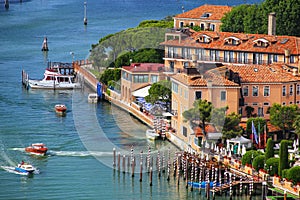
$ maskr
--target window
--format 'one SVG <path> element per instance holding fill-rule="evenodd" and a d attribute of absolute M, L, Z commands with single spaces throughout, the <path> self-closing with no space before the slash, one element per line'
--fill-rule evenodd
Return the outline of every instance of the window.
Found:
<path fill-rule="evenodd" d="M 151 83 L 155 83 L 158 82 L 158 76 L 156 75 L 151 75 Z"/>
<path fill-rule="evenodd" d="M 187 99 L 188 99 L 188 91 L 186 90 L 184 90 L 184 98 Z"/>
<path fill-rule="evenodd" d="M 180 28 L 184 27 L 184 22 L 181 21 L 179 25 Z"/>
<path fill-rule="evenodd" d="M 243 96 L 248 96 L 248 86 L 244 86 L 243 89 Z"/>
<path fill-rule="evenodd" d="M 278 62 L 278 55 L 274 54 L 273 57 L 273 62 Z"/>
<path fill-rule="evenodd" d="M 296 101 L 297 105 L 298 103 L 299 105 L 300 101 Z"/>
<path fill-rule="evenodd" d="M 215 25 L 214 24 L 210 24 L 210 29 L 211 31 L 215 31 Z"/>
<path fill-rule="evenodd" d="M 295 56 L 290 56 L 290 63 L 295 63 Z"/>
<path fill-rule="evenodd" d="M 205 59 L 205 49 L 196 49 L 195 52 L 198 57 L 198 60 L 202 60 Z"/>
<path fill-rule="evenodd" d="M 257 106 L 259 104 L 257 102 L 253 102 L 252 104 L 253 106 Z"/>
<path fill-rule="evenodd" d="M 190 27 L 193 27 L 194 26 L 194 22 L 191 22 L 190 25 Z"/>
<path fill-rule="evenodd" d="M 200 25 L 200 29 L 203 30 L 204 30 L 205 26 L 202 22 Z"/>
<path fill-rule="evenodd" d="M 269 106 L 269 102 L 264 102 L 263 105 L 265 106 Z"/>
<path fill-rule="evenodd" d="M 225 101 L 226 99 L 226 91 L 221 91 L 221 101 Z"/>
<path fill-rule="evenodd" d="M 187 137 L 187 128 L 183 126 L 182 129 L 183 136 Z"/>
<path fill-rule="evenodd" d="M 202 97 L 202 91 L 196 91 L 195 94 L 195 100 L 203 98 Z"/>
<path fill-rule="evenodd" d="M 173 82 L 172 83 L 172 91 L 176 93 L 178 93 L 178 84 Z"/>
<path fill-rule="evenodd" d="M 283 86 L 282 89 L 282 96 L 286 96 L 286 86 Z"/>
<path fill-rule="evenodd" d="M 189 66 L 189 62 L 185 62 L 183 63 L 184 67 L 184 68 L 188 68 Z"/>
<path fill-rule="evenodd" d="M 264 116 L 263 109 L 263 107 L 258 107 L 258 116 L 260 117 Z"/>
<path fill-rule="evenodd" d="M 224 51 L 224 62 L 228 62 L 229 60 L 229 52 L 228 51 Z"/>
<path fill-rule="evenodd" d="M 149 81 L 149 76 L 147 75 L 134 75 L 134 77 L 132 78 L 134 78 L 133 82 L 136 83 L 148 83 Z"/>
<path fill-rule="evenodd" d="M 264 86 L 264 96 L 269 96 L 270 94 L 270 86 Z"/>
<path fill-rule="evenodd" d="M 293 104 L 293 102 L 289 102 L 289 104 Z"/>
<path fill-rule="evenodd" d="M 258 86 L 253 86 L 252 89 L 252 96 L 258 96 Z"/>
<path fill-rule="evenodd" d="M 293 95 L 293 85 L 290 85 L 289 90 L 289 95 Z"/>
<path fill-rule="evenodd" d="M 174 58 L 175 56 L 174 52 L 174 48 L 172 47 L 168 47 L 168 58 Z"/>
<path fill-rule="evenodd" d="M 286 105 L 285 101 L 284 103 L 283 101 L 282 105 Z"/>
<path fill-rule="evenodd" d="M 298 88 L 296 89 L 297 91 L 296 90 L 297 94 L 298 96 L 300 93 L 300 85 L 298 83 L 296 87 Z"/>
<path fill-rule="evenodd" d="M 182 48 L 182 57 L 185 59 L 191 59 L 190 54 L 191 56 L 191 49 L 189 48 Z"/>

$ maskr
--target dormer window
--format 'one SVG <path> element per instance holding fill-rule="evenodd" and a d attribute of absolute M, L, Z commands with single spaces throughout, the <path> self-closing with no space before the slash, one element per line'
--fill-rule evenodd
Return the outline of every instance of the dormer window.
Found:
<path fill-rule="evenodd" d="M 199 18 L 208 18 L 213 14 L 210 13 L 205 13 Z"/>
<path fill-rule="evenodd" d="M 254 42 L 254 47 L 267 47 L 269 45 L 269 41 L 265 39 L 261 38 L 262 39 L 258 39 L 252 42 Z"/>
<path fill-rule="evenodd" d="M 240 39 L 236 37 L 229 37 L 224 39 L 225 41 L 225 45 L 239 45 L 240 43 Z"/>
<path fill-rule="evenodd" d="M 197 38 L 199 39 L 196 39 L 196 42 L 203 43 L 207 43 L 211 42 L 212 39 L 210 39 L 212 38 L 206 35 L 201 35 Z"/>

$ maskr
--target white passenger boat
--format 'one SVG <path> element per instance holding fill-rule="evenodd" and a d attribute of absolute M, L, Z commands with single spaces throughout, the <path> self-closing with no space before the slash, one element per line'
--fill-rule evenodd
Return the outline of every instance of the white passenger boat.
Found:
<path fill-rule="evenodd" d="M 146 132 L 146 137 L 151 140 L 153 140 L 157 139 L 160 135 L 153 129 L 147 129 Z"/>
<path fill-rule="evenodd" d="M 29 79 L 28 82 L 30 88 L 37 89 L 68 89 L 81 88 L 81 86 L 80 84 L 75 82 L 75 76 L 70 74 L 68 75 L 61 74 L 60 72 L 54 69 L 46 69 L 44 74 L 44 78 L 41 80 L 35 80 Z"/>

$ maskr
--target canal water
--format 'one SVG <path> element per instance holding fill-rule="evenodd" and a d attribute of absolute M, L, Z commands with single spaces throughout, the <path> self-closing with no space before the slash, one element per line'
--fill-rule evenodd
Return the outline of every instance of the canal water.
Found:
<path fill-rule="evenodd" d="M 21 71 L 25 70 L 33 78 L 42 78 L 46 66 L 48 61 L 69 62 L 88 58 L 89 50 L 102 36 L 136 26 L 141 20 L 150 19 L 161 19 L 167 16 L 182 12 L 182 5 L 187 11 L 204 3 L 225 3 L 231 5 L 246 2 L 242 0 L 223 2 L 219 1 L 171 0 L 138 0 L 87 0 L 87 11 L 88 25 L 84 27 L 83 22 L 84 0 L 53 0 L 11 1 L 9 9 L 5 11 L 3 1 L 0 0 L 0 148 L 0 166 L 14 166 L 23 160 L 31 163 L 39 169 L 40 173 L 30 177 L 17 175 L 0 168 L 0 199 L 194 199 L 205 198 L 202 191 L 202 196 L 197 192 L 186 191 L 184 181 L 179 184 L 172 178 L 168 183 L 165 172 L 160 179 L 155 171 L 153 175 L 153 186 L 149 187 L 149 177 L 146 172 L 140 184 L 138 172 L 133 179 L 131 173 L 120 173 L 112 169 L 113 159 L 112 149 L 127 155 L 136 156 L 143 150 L 145 157 L 149 147 L 154 154 L 170 152 L 172 158 L 176 149 L 171 143 L 158 141 L 154 143 L 147 140 L 144 133 L 147 127 L 124 111 L 105 102 L 94 104 L 87 104 L 88 88 L 73 91 L 25 90 L 21 84 Z M 49 154 L 44 157 L 28 156 L 24 151 L 25 147 L 34 142 L 43 142 L 49 147 Z M 67 115 L 63 117 L 57 116 L 53 110 L 56 103 L 64 103 L 68 108 Z M 41 52 L 42 42 L 47 35 L 50 52 L 46 53 Z M 251 3 L 257 1 L 245 1 Z"/>

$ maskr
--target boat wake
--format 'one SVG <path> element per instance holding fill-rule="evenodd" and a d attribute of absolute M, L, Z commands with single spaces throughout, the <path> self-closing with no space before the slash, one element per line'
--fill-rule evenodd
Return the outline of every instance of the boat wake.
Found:
<path fill-rule="evenodd" d="M 22 175 L 26 176 L 30 174 L 31 173 L 25 172 L 21 172 L 15 171 L 15 167 L 7 166 L 1 166 L 1 168 L 10 173 L 19 174 L 17 175 Z M 40 174 L 40 171 L 38 169 L 34 169 L 36 170 L 32 173 L 35 174 Z"/>
<path fill-rule="evenodd" d="M 90 151 L 50 151 L 46 154 L 53 156 L 62 156 L 79 157 L 85 157 L 92 156 L 101 157 L 108 156 L 112 156 L 112 152 L 106 152 Z"/>
<path fill-rule="evenodd" d="M 46 154 L 45 156 L 61 156 L 78 157 L 84 157 L 93 156 L 100 157 L 111 156 L 113 155 L 112 152 L 108 152 L 90 151 L 59 151 L 49 150 Z M 25 152 L 25 148 L 10 148 L 10 150 Z"/>

